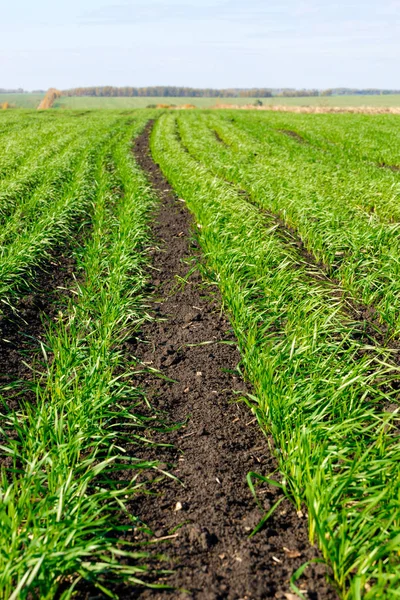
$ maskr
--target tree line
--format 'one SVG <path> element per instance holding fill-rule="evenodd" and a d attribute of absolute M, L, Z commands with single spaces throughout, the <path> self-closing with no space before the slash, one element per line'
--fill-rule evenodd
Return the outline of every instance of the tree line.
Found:
<path fill-rule="evenodd" d="M 348 88 L 334 88 L 322 90 L 314 89 L 276 88 L 226 88 L 222 89 L 181 87 L 177 86 L 126 87 L 102 86 L 95 86 L 91 87 L 79 87 L 62 91 L 63 96 L 122 97 L 194 97 L 227 98 L 245 97 L 252 98 L 289 97 L 302 97 L 348 95 L 381 95 L 400 94 L 400 90 L 370 88 L 366 89 Z M 28 92 L 22 88 L 12 89 L 0 88 L 0 94 L 13 93 L 19 94 Z M 30 93 L 44 93 L 44 90 L 36 90 Z"/>
<path fill-rule="evenodd" d="M 307 97 L 341 95 L 365 95 L 400 94 L 399 90 L 340 88 L 335 88 L 323 90 L 313 89 L 306 89 L 284 88 L 279 89 L 269 88 L 226 88 L 222 89 L 167 86 L 135 87 L 130 87 L 97 86 L 93 87 L 80 87 L 62 91 L 62 96 L 122 97 L 199 97 L 220 98 L 247 97 L 252 98 L 289 97 Z"/>
<path fill-rule="evenodd" d="M 251 89 L 224 89 L 198 88 L 167 86 L 137 87 L 123 87 L 102 86 L 98 87 L 82 87 L 66 90 L 62 92 L 63 96 L 83 96 L 106 97 L 208 97 L 212 98 L 225 97 L 253 97 L 257 96 L 264 97 L 272 97 L 272 91 L 268 89 L 261 89 L 257 88 Z"/>
<path fill-rule="evenodd" d="M 338 95 L 383 95 L 400 94 L 400 90 L 382 89 L 371 88 L 367 89 L 345 88 L 331 88 L 333 89 L 328 89 L 321 92 L 321 95 L 325 96 Z"/>
<path fill-rule="evenodd" d="M 14 89 L 12 89 L 0 88 L 0 94 L 11 94 L 15 93 L 16 94 L 26 93 L 22 88 Z"/>

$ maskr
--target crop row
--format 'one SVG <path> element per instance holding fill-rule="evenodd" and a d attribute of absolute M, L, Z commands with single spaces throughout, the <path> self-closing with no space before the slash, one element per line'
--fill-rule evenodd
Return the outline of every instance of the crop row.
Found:
<path fill-rule="evenodd" d="M 347 198 L 356 200 L 356 206 L 362 207 L 360 200 L 360 182 L 362 182 L 364 194 L 369 203 L 363 209 L 378 214 L 374 215 L 382 220 L 395 221 L 398 214 L 396 195 L 399 191 L 399 181 L 396 172 L 396 166 L 400 160 L 398 153 L 399 136 L 393 122 L 382 120 L 369 122 L 345 119 L 329 121 L 325 124 L 317 119 L 303 122 L 285 120 L 275 114 L 271 119 L 255 119 L 245 114 L 235 118 L 236 128 L 251 134 L 252 138 L 260 142 L 270 139 L 271 134 L 275 133 L 274 143 L 280 150 L 283 146 L 291 157 L 297 155 L 306 162 L 314 164 L 317 178 L 321 169 L 325 169 L 326 175 L 339 177 L 345 187 Z"/>
<path fill-rule="evenodd" d="M 308 203 L 313 181 L 306 162 L 293 151 L 288 152 L 282 135 L 282 151 L 277 145 L 277 133 L 260 143 L 238 130 L 225 117 L 185 115 L 163 115 L 156 124 L 152 139 L 153 153 L 169 180 L 194 214 L 199 226 L 199 238 L 213 279 L 218 282 L 238 339 L 247 375 L 254 385 L 255 395 L 251 400 L 262 427 L 270 431 L 274 439 L 282 477 L 281 484 L 300 509 L 304 502 L 308 511 L 311 542 L 317 540 L 325 558 L 332 567 L 335 581 L 343 597 L 360 598 L 394 597 L 399 586 L 398 553 L 400 546 L 398 514 L 400 486 L 397 464 L 400 457 L 400 447 L 396 430 L 397 412 L 389 412 L 386 407 L 395 400 L 395 391 L 387 382 L 397 377 L 398 367 L 391 362 L 391 351 L 370 345 L 363 333 L 363 326 L 343 311 L 344 300 L 333 278 L 328 289 L 324 270 L 317 276 L 295 245 L 284 241 L 274 216 L 258 209 L 257 205 L 279 215 L 298 230 L 315 255 L 330 265 L 329 273 L 341 276 L 343 286 L 364 298 L 364 289 L 380 278 L 383 299 L 394 282 L 393 264 L 383 265 L 384 274 L 377 273 L 370 248 L 384 246 L 387 225 L 378 231 L 383 238 L 376 243 L 377 229 L 366 219 L 357 219 L 355 210 L 345 225 L 353 227 L 344 240 L 345 228 L 339 228 L 344 205 L 315 192 Z M 348 249 L 354 233 L 359 246 L 356 263 L 352 254 L 336 263 L 337 253 Z M 362 222 L 372 230 L 370 245 L 362 246 L 360 229 Z M 244 187 L 252 203 L 241 193 Z"/>
<path fill-rule="evenodd" d="M 351 115 L 347 114 L 337 115 L 322 114 L 318 115 L 279 113 L 272 113 L 261 120 L 259 115 L 248 112 L 238 114 L 235 119 L 237 124 L 245 124 L 259 134 L 265 126 L 280 131 L 293 131 L 300 135 L 306 142 L 334 155 L 338 159 L 352 160 L 357 162 L 364 161 L 375 164 L 400 165 L 400 154 L 399 150 L 400 134 L 398 130 L 398 116 L 392 115 Z"/>
<path fill-rule="evenodd" d="M 34 382 L 35 402 L 19 399 L 19 409 L 4 412 L 1 418 L 0 541 L 0 597 L 9 600 L 29 598 L 70 598 L 81 579 L 91 582 L 104 592 L 112 579 L 134 583 L 146 567 L 138 565 L 144 553 L 135 553 L 128 543 L 119 538 L 136 527 L 137 519 L 126 509 L 126 504 L 140 487 L 136 477 L 146 468 L 155 468 L 155 463 L 137 460 L 125 447 L 140 442 L 140 432 L 146 424 L 142 395 L 130 382 L 131 364 L 121 350 L 122 344 L 144 319 L 143 301 L 144 269 L 148 239 L 147 224 L 154 201 L 143 175 L 134 162 L 131 150 L 132 140 L 143 128 L 149 116 L 136 114 L 134 120 L 110 115 L 99 119 L 90 136 L 86 133 L 84 147 L 76 146 L 76 161 L 64 163 L 64 154 L 53 162 L 54 173 L 20 204 L 32 215 L 24 222 L 17 208 L 13 214 L 21 221 L 21 233 L 10 241 L 1 258 L 1 299 L 18 286 L 22 276 L 28 279 L 29 270 L 39 261 L 43 262 L 55 244 L 65 244 L 78 218 L 92 224 L 85 234 L 82 247 L 76 246 L 78 265 L 66 305 L 61 304 L 55 321 L 47 323 L 42 341 L 43 365 Z"/>
<path fill-rule="evenodd" d="M 77 228 L 78 222 L 84 220 L 86 214 L 90 213 L 93 198 L 97 185 L 95 173 L 96 167 L 114 137 L 121 136 L 124 130 L 124 120 L 115 118 L 92 119 L 79 125 L 73 120 L 70 128 L 68 119 L 64 117 L 58 125 L 58 130 L 53 132 L 44 149 L 36 148 L 36 139 L 33 135 L 33 147 L 27 163 L 22 165 L 9 177 L 4 177 L 0 183 L 0 196 L 1 200 L 0 217 L 2 223 L 0 263 L 0 294 L 3 300 L 11 301 L 15 291 L 23 285 L 27 277 L 49 254 L 56 245 L 65 241 Z M 20 147 L 30 146 L 23 137 L 17 136 Z"/>
<path fill-rule="evenodd" d="M 303 146 L 285 136 L 273 131 L 260 142 L 250 135 L 224 120 L 212 115 L 201 119 L 193 119 L 188 116 L 179 118 L 179 129 L 184 145 L 194 157 L 210 166 L 215 173 L 248 192 L 258 205 L 280 217 L 287 225 L 295 230 L 308 250 L 314 254 L 316 260 L 324 264 L 330 276 L 339 280 L 344 290 L 363 305 L 372 306 L 392 337 L 400 332 L 399 278 L 400 252 L 398 223 L 388 223 L 370 214 L 367 208 L 370 202 L 375 202 L 374 215 L 385 210 L 386 204 L 376 200 L 376 194 L 372 198 L 368 191 L 369 181 L 361 174 L 348 177 L 345 171 L 327 158 L 317 164 L 304 156 Z M 387 210 L 395 206 L 396 193 L 390 190 L 393 195 L 392 203 Z M 225 144 L 216 139 L 215 130 Z"/>

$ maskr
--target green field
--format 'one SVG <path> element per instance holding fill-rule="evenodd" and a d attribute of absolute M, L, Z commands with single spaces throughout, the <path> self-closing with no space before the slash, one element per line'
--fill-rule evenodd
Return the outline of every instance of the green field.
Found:
<path fill-rule="evenodd" d="M 118 98 L 76 97 L 63 97 L 55 103 L 55 108 L 74 109 L 100 109 L 104 108 L 118 110 L 118 109 L 145 108 L 149 105 L 170 104 L 180 105 L 185 104 L 192 104 L 199 108 L 210 108 L 220 103 L 227 104 L 241 105 L 254 103 L 257 98 L 186 98 L 142 97 L 133 98 L 125 97 Z M 400 95 L 382 95 L 380 96 L 347 96 L 286 98 L 282 97 L 266 98 L 261 99 L 264 105 L 303 106 L 322 106 L 355 107 L 359 106 L 376 107 L 400 107 Z M 19 108 L 36 108 L 43 96 L 35 94 L 0 94 L 0 103 L 7 102 Z"/>
<path fill-rule="evenodd" d="M 193 235 L 202 254 L 204 284 L 217 284 L 241 354 L 241 372 L 253 388 L 246 403 L 271 443 L 278 467 L 272 474 L 260 459 L 259 478 L 279 487 L 298 512 L 307 514 L 309 541 L 319 547 L 322 559 L 331 569 L 333 584 L 342 600 L 398 599 L 400 584 L 400 440 L 399 435 L 400 259 L 400 134 L 396 115 L 302 114 L 244 111 L 80 111 L 87 108 L 132 108 L 162 99 L 64 98 L 58 105 L 80 110 L 0 112 L 0 295 L 3 325 L 19 309 L 19 300 L 40 287 L 40 270 L 55 271 L 55 256 L 70 257 L 63 276 L 70 278 L 55 287 L 64 293 L 43 308 L 44 331 L 32 334 L 38 357 L 30 365 L 34 373 L 25 384 L 15 377 L 0 384 L 3 408 L 0 420 L 0 598 L 10 600 L 72 598 L 73 587 L 83 580 L 98 586 L 102 593 L 115 580 L 134 585 L 148 573 L 147 546 L 126 541 L 123 535 L 139 526 L 140 516 L 133 501 L 140 491 L 137 474 L 157 469 L 152 442 L 146 437 L 150 421 L 159 432 L 166 423 L 146 402 L 146 387 L 131 386 L 131 371 L 146 368 L 124 357 L 124 342 L 139 335 L 144 321 L 149 321 L 147 279 L 155 242 L 149 233 L 158 199 L 132 154 L 133 141 L 152 119 L 151 154 L 194 219 Z M 122 486 L 114 474 L 123 468 L 127 473 Z M 6 333 L 1 334 L 0 350 L 6 356 Z M 399 97 L 368 97 L 386 103 Z M 127 435 L 134 448 L 125 453 Z M 174 287 L 188 284 L 177 279 Z"/>
<path fill-rule="evenodd" d="M 44 96 L 44 94 L 33 94 L 28 93 L 24 94 L 0 94 L 0 104 L 7 102 L 11 105 L 11 107 L 31 109 L 36 108 L 41 100 Z"/>
<path fill-rule="evenodd" d="M 251 104 L 255 102 L 256 98 L 164 98 L 116 98 L 64 97 L 57 102 L 56 107 L 74 109 L 87 109 L 112 108 L 116 109 L 137 108 L 143 108 L 153 104 L 192 104 L 199 108 L 210 108 L 220 103 L 240 105 Z M 351 106 L 389 107 L 400 106 L 400 95 L 390 95 L 386 96 L 348 96 L 296 98 L 261 98 L 264 105 L 305 106 L 338 106 L 342 107 Z"/>

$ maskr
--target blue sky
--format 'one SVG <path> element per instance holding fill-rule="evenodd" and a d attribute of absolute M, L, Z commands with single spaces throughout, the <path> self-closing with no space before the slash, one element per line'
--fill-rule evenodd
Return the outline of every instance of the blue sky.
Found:
<path fill-rule="evenodd" d="M 400 88 L 400 0 L 356 0 L 350 1 L 306 0 L 126 0 L 21 0 L 17 2 L 5 2 L 1 9 L 0 26 L 0 87 L 47 88 L 51 86 L 62 88 L 90 85 L 183 85 L 197 87 L 312 87 L 321 88 L 343 86 Z"/>

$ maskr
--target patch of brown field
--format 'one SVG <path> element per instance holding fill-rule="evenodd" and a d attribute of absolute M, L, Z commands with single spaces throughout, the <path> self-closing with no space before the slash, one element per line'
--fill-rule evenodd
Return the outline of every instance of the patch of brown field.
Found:
<path fill-rule="evenodd" d="M 352 107 L 326 106 L 298 106 L 276 105 L 261 106 L 247 105 L 221 104 L 221 103 L 209 108 L 213 110 L 225 109 L 236 110 L 274 111 L 300 113 L 315 113 L 319 114 L 330 113 L 343 113 L 366 114 L 396 114 L 400 115 L 400 107 L 370 107 L 366 106 Z"/>
<path fill-rule="evenodd" d="M 196 109 L 197 108 L 195 105 L 191 104 L 176 105 L 174 104 L 159 104 L 155 107 L 158 109 L 180 110 Z"/>

